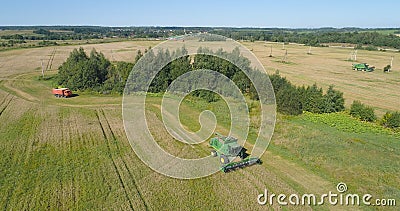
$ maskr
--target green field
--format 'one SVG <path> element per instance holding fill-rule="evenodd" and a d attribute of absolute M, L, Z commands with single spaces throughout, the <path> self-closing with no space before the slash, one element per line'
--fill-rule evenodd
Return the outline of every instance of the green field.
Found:
<path fill-rule="evenodd" d="M 170 178 L 155 172 L 145 165 L 134 153 L 126 137 L 122 120 L 122 96 L 93 94 L 86 92 L 78 92 L 79 96 L 68 99 L 58 99 L 51 96 L 52 76 L 74 46 L 57 47 L 51 70 L 45 73 L 48 80 L 40 80 L 40 59 L 49 58 L 54 47 L 0 51 L 0 179 L 0 208 L 7 210 L 83 209 L 164 210 L 225 210 L 306 209 L 325 210 L 384 209 L 379 207 L 286 206 L 260 206 L 257 202 L 257 195 L 263 192 L 265 188 L 274 193 L 297 194 L 311 193 L 320 194 L 336 191 L 336 186 L 340 181 L 347 184 L 349 193 L 372 194 L 374 198 L 396 199 L 397 205 L 400 199 L 400 134 L 384 128 L 374 123 L 364 123 L 350 117 L 346 112 L 334 114 L 304 114 L 297 117 L 278 115 L 276 127 L 270 146 L 262 158 L 265 163 L 225 174 L 220 172 L 206 178 L 191 180 L 181 180 Z M 306 55 L 307 47 L 289 44 L 289 59 L 293 65 L 276 62 L 283 54 L 279 44 L 274 44 L 274 58 L 269 58 L 269 44 L 246 42 L 246 46 L 251 49 L 269 71 L 278 70 L 297 85 L 316 83 L 324 87 L 333 84 L 345 94 L 347 104 L 356 99 L 375 107 L 381 114 L 387 110 L 399 109 L 399 73 L 396 68 L 390 75 L 377 71 L 370 74 L 351 71 L 351 63 L 345 61 L 348 54 L 348 49 L 314 48 L 313 55 Z M 209 155 L 209 149 L 205 143 L 193 148 L 172 139 L 162 125 L 160 109 L 161 96 L 148 97 L 147 119 L 150 129 L 160 145 L 168 151 L 181 157 L 196 157 Z M 198 114 L 205 109 L 215 111 L 219 122 L 217 129 L 222 132 L 228 131 L 227 108 L 222 101 L 210 103 L 194 98 L 186 98 L 181 106 L 180 117 L 184 126 L 192 130 L 199 129 Z M 95 47 L 113 61 L 132 61 L 138 48 L 142 50 L 158 43 L 151 41 L 136 41 L 89 45 L 84 45 L 85 50 Z M 370 61 L 379 67 L 387 62 L 382 60 L 390 53 L 361 51 L 361 60 Z M 251 112 L 253 131 L 257 128 L 259 113 L 256 104 Z M 398 210 L 396 206 L 388 209 Z"/>

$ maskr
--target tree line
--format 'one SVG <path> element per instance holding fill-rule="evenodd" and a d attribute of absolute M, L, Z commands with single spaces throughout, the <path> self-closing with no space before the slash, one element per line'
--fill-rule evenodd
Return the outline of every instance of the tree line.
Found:
<path fill-rule="evenodd" d="M 199 48 L 197 54 L 192 57 L 187 55 L 187 50 L 183 47 L 172 52 L 165 50 L 161 50 L 155 53 L 150 49 L 144 59 L 148 59 L 149 62 L 141 62 L 144 64 L 156 61 L 160 64 L 170 60 L 173 57 L 178 57 L 160 70 L 152 81 L 149 87 L 148 91 L 154 93 L 161 93 L 165 92 L 172 82 L 177 78 L 183 74 L 193 70 L 206 69 L 215 71 L 224 75 L 235 83 L 242 93 L 248 95 L 251 99 L 255 100 L 259 99 L 258 93 L 250 79 L 242 70 L 247 70 L 254 80 L 262 80 L 259 84 L 266 85 L 262 81 L 266 81 L 267 74 L 257 70 L 253 70 L 250 66 L 250 61 L 241 55 L 237 47 L 229 53 L 220 49 L 214 53 L 210 49 Z M 122 93 L 124 89 L 125 83 L 134 64 L 123 62 L 112 63 L 94 49 L 87 55 L 83 48 L 73 50 L 67 60 L 59 67 L 58 80 L 58 84 L 68 87 L 73 90 L 90 90 L 106 92 L 115 92 Z M 285 78 L 276 73 L 269 77 L 270 78 L 275 94 L 278 111 L 288 114 L 299 114 L 305 111 L 316 113 L 325 113 L 342 111 L 344 108 L 344 103 L 343 94 L 330 86 L 324 95 L 322 88 L 317 87 L 317 85 L 296 87 Z M 149 71 L 140 71 L 131 76 L 133 87 L 128 90 L 144 90 L 144 88 L 138 86 L 147 86 L 142 82 L 147 80 Z M 217 100 L 218 98 L 215 93 L 203 90 L 192 93 L 197 96 L 201 96 L 210 102 Z M 219 81 L 215 81 L 215 86 L 227 93 L 231 92 L 231 88 L 218 86 Z M 142 54 L 139 50 L 135 61 L 137 61 L 141 58 Z M 271 96 L 264 96 L 263 98 L 271 98 Z M 219 56 L 209 55 L 212 53 Z M 234 61 L 235 65 L 229 61 Z M 264 87 L 265 90 L 270 87 Z M 229 58 L 229 60 L 222 59 Z"/>
<path fill-rule="evenodd" d="M 390 47 L 400 49 L 400 37 L 393 34 L 388 35 L 377 32 L 360 32 L 356 31 L 352 32 L 324 31 L 308 31 L 302 32 L 282 30 L 264 31 L 266 30 L 215 30 L 214 33 L 228 37 L 237 40 L 263 41 L 280 42 L 291 42 L 314 46 L 323 46 L 324 43 L 346 43 L 362 45 L 369 45 L 377 47 Z"/>
<path fill-rule="evenodd" d="M 166 38 L 179 35 L 184 35 L 185 33 L 183 28 L 176 28 L 169 30 L 161 30 L 157 28 L 153 27 L 136 27 L 116 28 L 98 27 L 94 26 L 90 27 L 80 27 L 46 27 L 34 28 L 33 34 L 16 34 L 4 35 L 0 36 L 1 39 L 8 40 L 77 40 L 98 39 L 109 38 L 113 37 L 118 38 Z"/>
<path fill-rule="evenodd" d="M 59 68 L 56 84 L 68 87 L 72 90 L 87 90 L 105 93 L 123 93 L 128 77 L 131 82 L 127 85 L 131 91 L 143 90 L 148 84 L 143 83 L 148 77 L 147 73 L 156 67 L 161 65 L 172 58 L 178 58 L 170 62 L 159 71 L 150 84 L 148 91 L 154 93 L 164 93 L 175 79 L 189 71 L 203 69 L 214 70 L 232 80 L 239 90 L 251 99 L 256 100 L 260 99 L 252 81 L 242 70 L 246 71 L 254 80 L 260 80 L 262 85 L 267 85 L 263 81 L 267 80 L 268 75 L 260 71 L 251 68 L 249 60 L 241 55 L 237 48 L 228 53 L 220 49 L 214 53 L 209 49 L 199 48 L 196 55 L 188 56 L 186 49 L 183 47 L 172 52 L 165 50 L 161 50 L 156 53 L 150 48 L 145 50 L 146 58 L 139 49 L 134 63 L 122 62 L 111 62 L 101 53 L 93 49 L 88 56 L 83 48 L 73 50 L 67 59 Z M 277 72 L 268 76 L 273 87 L 261 87 L 264 89 L 273 88 L 278 111 L 285 114 L 298 115 L 306 111 L 314 113 L 326 113 L 339 112 L 345 110 L 343 93 L 335 89 L 332 85 L 324 92 L 322 88 L 314 84 L 310 86 L 296 86 Z M 363 121 L 377 121 L 374 110 L 358 101 L 354 101 L 350 109 L 350 115 Z M 400 128 L 400 112 L 387 112 L 380 121 L 383 126 L 391 128 Z M 209 102 L 213 102 L 222 99 L 213 92 L 205 90 L 198 90 L 189 94 L 204 99 Z M 134 72 L 131 76 L 130 74 L 134 66 L 141 59 L 148 60 L 137 64 L 142 65 L 153 64 L 149 61 L 156 61 L 156 63 L 147 67 L 139 67 L 145 71 Z M 213 85 L 222 92 L 230 93 L 232 88 L 221 85 L 216 80 Z M 204 79 L 198 77 L 191 81 L 183 81 L 184 85 L 195 84 Z M 273 96 L 264 96 L 265 99 Z M 229 61 L 234 61 L 235 65 Z"/>
<path fill-rule="evenodd" d="M 93 49 L 88 56 L 82 47 L 72 51 L 67 59 L 59 68 L 57 79 L 57 84 L 63 86 L 68 87 L 72 90 L 78 90 L 82 91 L 87 90 L 102 92 L 113 92 L 122 93 L 125 85 L 125 82 L 129 74 L 133 67 L 133 63 L 123 62 L 118 62 L 112 63 L 102 54 Z"/>
<path fill-rule="evenodd" d="M 0 37 L 1 39 L 10 40 L 72 40 L 101 39 L 105 37 L 132 38 L 166 38 L 174 36 L 183 35 L 186 33 L 194 33 L 205 32 L 217 34 L 237 40 L 263 41 L 280 42 L 292 42 L 315 46 L 320 46 L 326 43 L 348 43 L 362 45 L 369 45 L 373 47 L 390 47 L 400 49 L 400 38 L 394 34 L 388 34 L 380 33 L 379 31 L 388 29 L 371 29 L 349 28 L 340 29 L 332 28 L 308 29 L 291 29 L 269 28 L 240 28 L 218 27 L 123 27 L 80 26 L 0 26 L 0 30 L 33 30 L 34 34 L 12 35 L 4 35 Z"/>

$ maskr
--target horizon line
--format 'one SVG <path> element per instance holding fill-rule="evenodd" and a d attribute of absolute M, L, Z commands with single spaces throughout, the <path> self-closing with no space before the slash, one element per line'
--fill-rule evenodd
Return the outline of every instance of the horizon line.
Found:
<path fill-rule="evenodd" d="M 92 24 L 94 25 L 84 24 L 48 24 L 50 25 L 44 24 L 35 24 L 33 25 L 0 25 L 0 27 L 88 27 L 121 28 L 149 27 L 152 28 L 225 28 L 248 29 L 400 29 L 400 27 L 369 27 L 347 26 L 343 26 L 339 27 L 331 26 L 306 27 L 299 27 L 269 26 L 213 26 L 189 26 L 167 25 L 131 25 L 133 26 L 125 25 L 113 25 L 115 26 L 107 25 L 98 25 Z"/>

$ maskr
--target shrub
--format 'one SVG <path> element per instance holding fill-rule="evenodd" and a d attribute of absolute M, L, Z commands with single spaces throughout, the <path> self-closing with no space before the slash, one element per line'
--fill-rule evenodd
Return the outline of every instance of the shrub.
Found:
<path fill-rule="evenodd" d="M 372 122 L 376 120 L 376 116 L 372 107 L 367 106 L 363 104 L 359 101 L 353 101 L 350 111 L 350 115 L 363 121 L 365 121 Z"/>
<path fill-rule="evenodd" d="M 400 112 L 396 112 L 398 111 L 394 112 L 387 112 L 383 117 L 381 123 L 384 126 L 390 128 L 396 128 L 400 127 Z"/>
<path fill-rule="evenodd" d="M 211 91 L 207 90 L 200 89 L 202 90 L 196 90 L 191 93 L 192 97 L 193 96 L 199 97 L 205 100 L 209 103 L 212 102 L 216 102 L 220 99 L 219 95 Z"/>

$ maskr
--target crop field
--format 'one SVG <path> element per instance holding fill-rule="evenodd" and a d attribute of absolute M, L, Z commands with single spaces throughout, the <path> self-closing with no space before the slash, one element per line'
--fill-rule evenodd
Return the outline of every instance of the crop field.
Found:
<path fill-rule="evenodd" d="M 383 114 L 388 110 L 398 110 L 400 103 L 400 93 L 398 90 L 400 86 L 400 54 L 393 52 L 384 52 L 376 51 L 358 50 L 357 57 L 357 62 L 347 61 L 353 49 L 328 47 L 322 48 L 311 47 L 311 55 L 307 54 L 310 47 L 294 44 L 285 45 L 285 51 L 281 43 L 245 42 L 244 45 L 253 51 L 253 52 L 266 68 L 268 72 L 274 72 L 277 70 L 284 76 L 297 85 L 311 85 L 315 83 L 325 89 L 331 84 L 344 93 L 345 102 L 348 107 L 354 100 L 359 100 L 375 108 L 379 114 Z M 375 71 L 370 73 L 353 71 L 351 68 L 353 63 L 359 63 L 367 63 L 376 67 Z M 386 65 L 390 64 L 391 56 L 394 56 L 393 65 L 393 71 L 389 74 L 383 73 L 383 69 Z M 286 63 L 281 62 L 287 49 L 288 54 Z M 272 53 L 273 57 L 269 57 L 271 44 L 273 48 Z"/>
<path fill-rule="evenodd" d="M 350 66 L 355 62 L 347 61 L 350 57 L 350 53 L 354 50 L 345 48 L 319 48 L 313 47 L 311 50 L 312 55 L 307 54 L 309 47 L 295 44 L 287 44 L 284 51 L 282 43 L 248 42 L 243 42 L 243 44 L 253 52 L 264 66 L 269 73 L 273 73 L 278 70 L 284 76 L 297 85 L 311 85 L 315 83 L 325 89 L 331 84 L 344 93 L 347 107 L 351 104 L 353 100 L 359 100 L 375 108 L 378 114 L 382 115 L 389 110 L 393 111 L 399 109 L 400 97 L 400 92 L 397 90 L 400 85 L 400 54 L 395 52 L 389 52 L 358 50 L 357 62 L 364 62 L 377 67 L 374 72 L 369 73 L 353 71 Z M 34 71 L 41 72 L 41 60 L 43 60 L 44 67 L 51 70 L 56 70 L 59 65 L 66 59 L 71 51 L 79 46 L 68 46 L 48 47 L 29 49 L 22 49 L 0 52 L 0 79 L 12 75 L 17 78 L 19 74 Z M 136 55 L 137 50 L 144 52 L 145 49 L 156 46 L 161 41 L 130 41 L 128 42 L 116 42 L 110 43 L 81 45 L 88 52 L 94 48 L 103 53 L 106 57 L 112 61 L 123 61 L 132 62 Z M 393 71 L 389 74 L 383 73 L 383 67 L 390 63 L 391 56 L 394 56 L 393 65 Z M 281 62 L 287 48 L 288 52 L 287 63 Z M 272 57 L 269 57 L 271 45 L 272 47 Z"/>
<path fill-rule="evenodd" d="M 58 99 L 51 95 L 52 77 L 56 74 L 57 68 L 68 56 L 70 51 L 79 46 L 59 46 L 39 48 L 0 51 L 0 190 L 0 208 L 6 210 L 67 210 L 72 209 L 117 210 L 222 210 L 272 210 L 307 209 L 327 210 L 382 209 L 377 207 L 288 206 L 281 207 L 277 204 L 262 206 L 257 203 L 257 197 L 266 188 L 272 193 L 299 194 L 311 193 L 319 195 L 335 190 L 338 182 L 346 182 L 350 193 L 371 194 L 376 198 L 394 198 L 400 201 L 400 134 L 371 123 L 360 122 L 343 113 L 328 115 L 305 114 L 297 116 L 278 115 L 276 129 L 269 148 L 262 158 L 264 163 L 228 173 L 219 172 L 209 177 L 192 180 L 180 180 L 167 177 L 150 169 L 136 156 L 126 137 L 122 120 L 122 96 L 93 94 L 80 92 L 78 96 L 67 99 Z M 400 103 L 400 67 L 400 59 L 396 53 L 372 51 L 359 51 L 358 60 L 376 66 L 377 70 L 371 73 L 351 71 L 351 62 L 346 61 L 351 50 L 335 48 L 312 48 L 312 55 L 307 55 L 308 47 L 291 44 L 285 46 L 288 50 L 288 63 L 279 62 L 285 53 L 280 43 L 244 42 L 245 46 L 252 50 L 269 72 L 279 70 L 281 74 L 297 85 L 317 83 L 325 88 L 331 84 L 343 92 L 348 106 L 353 100 L 360 100 L 366 104 L 375 107 L 380 115 L 389 110 L 398 110 Z M 205 143 L 193 149 L 182 143 L 173 140 L 163 126 L 159 113 L 161 97 L 152 96 L 147 99 L 146 115 L 150 128 L 158 143 L 168 151 L 181 157 L 196 157 L 208 155 L 210 150 Z M 229 121 L 223 117 L 228 111 L 221 101 L 210 103 L 200 100 L 194 102 L 189 99 L 182 102 L 181 124 L 192 130 L 199 129 L 198 114 L 205 109 L 218 111 L 218 131 L 228 131 Z M 139 48 L 142 52 L 150 46 L 154 46 L 160 41 L 130 41 L 110 43 L 82 45 L 87 50 L 95 48 L 112 61 L 133 61 Z M 395 55 L 393 72 L 385 75 L 381 69 L 388 63 L 391 55 Z M 41 74 L 41 58 L 49 70 L 45 73 L 47 80 L 39 79 Z M 259 112 L 255 109 L 251 112 L 253 122 L 257 122 Z M 268 57 L 271 43 L 273 47 L 273 57 Z"/>

